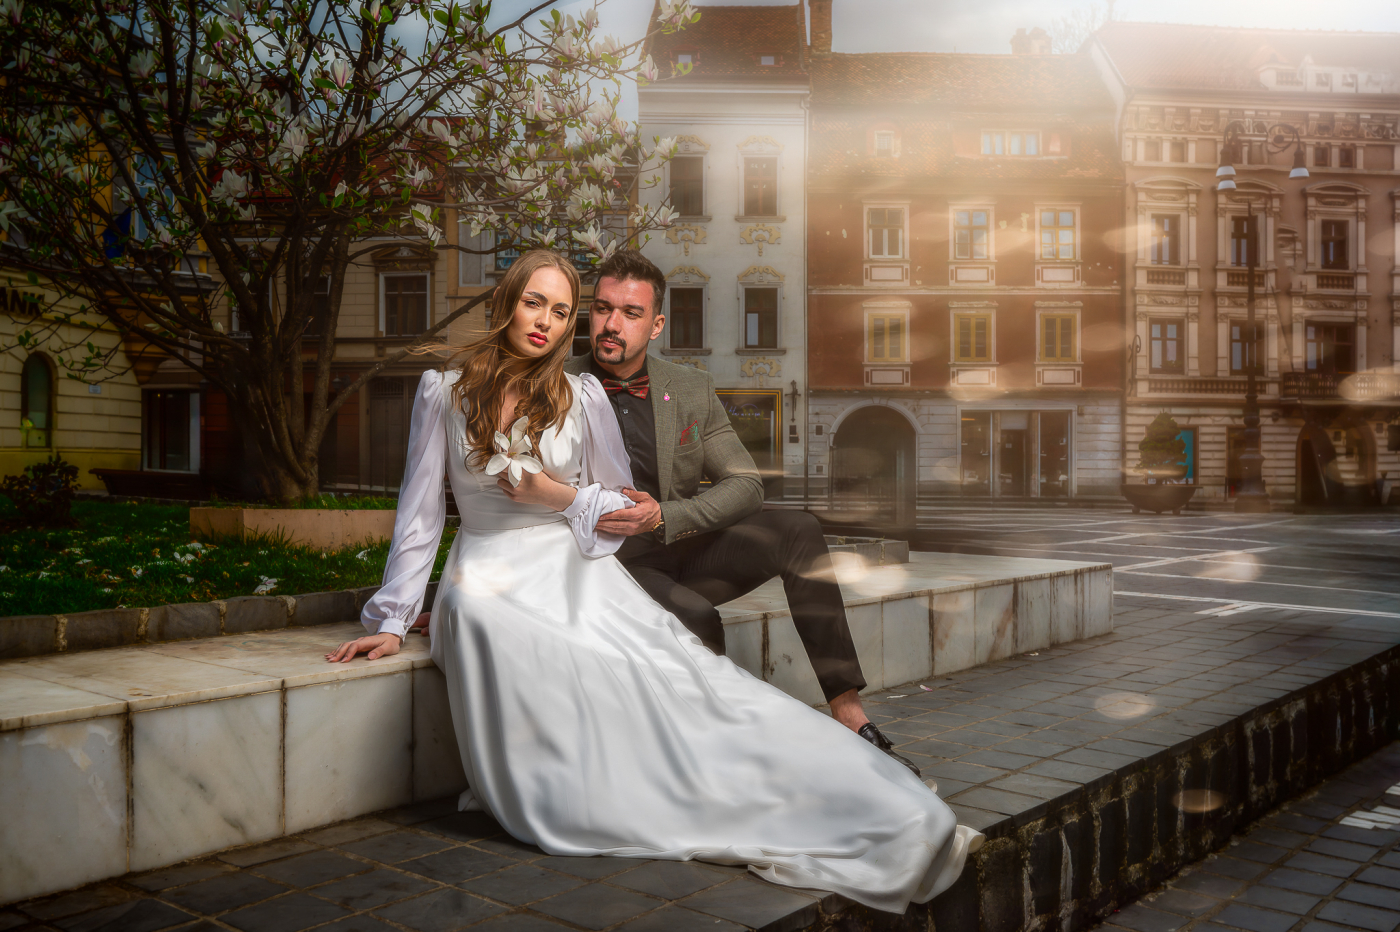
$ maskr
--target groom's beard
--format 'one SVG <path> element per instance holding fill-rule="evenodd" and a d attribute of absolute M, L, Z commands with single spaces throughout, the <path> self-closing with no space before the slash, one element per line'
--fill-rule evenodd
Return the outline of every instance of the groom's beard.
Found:
<path fill-rule="evenodd" d="M 597 361 L 606 365 L 619 366 L 627 361 L 627 343 L 619 334 L 611 332 L 603 332 L 594 343 L 594 354 Z M 615 342 L 616 346 L 609 349 L 604 349 L 601 344 L 604 339 Z"/>

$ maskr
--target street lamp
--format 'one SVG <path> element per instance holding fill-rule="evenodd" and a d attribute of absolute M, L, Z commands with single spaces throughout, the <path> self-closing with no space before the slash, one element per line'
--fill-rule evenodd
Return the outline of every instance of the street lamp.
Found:
<path fill-rule="evenodd" d="M 1260 364 L 1259 333 L 1256 324 L 1255 296 L 1259 241 L 1257 222 L 1253 209 L 1254 198 L 1246 197 L 1247 214 L 1246 241 L 1248 357 L 1244 360 L 1247 378 L 1243 420 L 1240 487 L 1236 497 L 1235 513 L 1268 513 L 1270 506 L 1262 473 L 1263 456 L 1261 450 L 1260 413 L 1255 369 Z M 1270 126 L 1264 131 L 1262 145 L 1266 151 L 1282 152 L 1290 147 L 1294 147 L 1294 159 L 1289 178 L 1308 178 L 1309 174 L 1304 162 L 1304 149 L 1299 132 L 1294 126 L 1279 123 Z M 1242 122 L 1236 121 L 1226 126 L 1220 164 L 1215 175 L 1219 180 L 1216 191 L 1225 192 L 1237 190 L 1233 163 L 1242 143 L 1241 137 L 1246 128 Z"/>

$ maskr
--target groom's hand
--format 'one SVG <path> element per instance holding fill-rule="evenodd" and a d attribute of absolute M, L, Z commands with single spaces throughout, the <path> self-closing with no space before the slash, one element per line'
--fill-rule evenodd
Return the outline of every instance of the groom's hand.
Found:
<path fill-rule="evenodd" d="M 598 530 L 621 536 L 632 536 L 650 532 L 661 518 L 661 511 L 659 503 L 647 493 L 632 489 L 624 489 L 623 493 L 636 503 L 633 507 L 610 512 L 600 517 L 596 526 Z"/>

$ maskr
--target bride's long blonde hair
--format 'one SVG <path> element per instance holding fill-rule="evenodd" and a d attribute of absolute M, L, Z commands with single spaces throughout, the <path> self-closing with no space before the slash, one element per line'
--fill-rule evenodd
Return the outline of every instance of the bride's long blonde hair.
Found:
<path fill-rule="evenodd" d="M 460 367 L 461 374 L 453 389 L 453 404 L 465 413 L 469 464 L 481 466 L 495 453 L 493 444 L 503 397 L 513 387 L 518 387 L 522 395 L 509 422 L 521 416 L 529 417 L 529 435 L 536 451 L 544 429 L 561 427 L 574 399 L 563 368 L 569 357 L 577 318 L 581 287 L 578 272 L 566 258 L 550 250 L 538 249 L 524 253 L 511 265 L 491 295 L 491 326 L 483 337 L 463 345 L 449 346 L 447 368 Z M 507 332 L 525 288 L 536 271 L 546 268 L 558 269 L 569 281 L 572 294 L 571 309 L 559 340 L 545 356 L 535 358 L 523 356 L 511 345 Z"/>

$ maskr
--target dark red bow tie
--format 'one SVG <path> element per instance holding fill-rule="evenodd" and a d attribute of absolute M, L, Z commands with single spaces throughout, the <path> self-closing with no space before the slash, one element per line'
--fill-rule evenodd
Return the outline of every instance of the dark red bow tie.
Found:
<path fill-rule="evenodd" d="M 649 396 L 649 375 L 643 375 L 629 380 L 617 380 L 605 378 L 601 380 L 603 387 L 607 393 L 612 394 L 619 392 L 626 392 L 644 400 Z"/>

